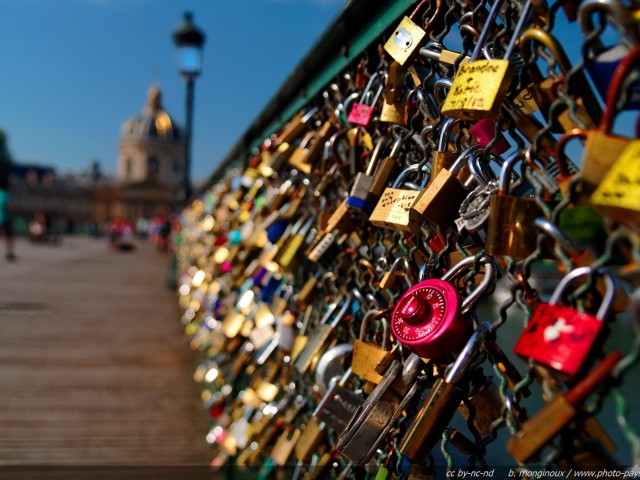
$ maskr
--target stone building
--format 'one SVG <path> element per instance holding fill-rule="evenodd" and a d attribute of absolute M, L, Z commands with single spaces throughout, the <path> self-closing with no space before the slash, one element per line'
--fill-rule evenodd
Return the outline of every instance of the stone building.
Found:
<path fill-rule="evenodd" d="M 160 89 L 154 85 L 149 91 L 148 102 L 140 113 L 124 122 L 121 128 L 116 183 L 97 189 L 96 194 L 96 216 L 98 221 L 102 222 L 115 217 L 121 217 L 135 220 L 142 217 L 147 218 L 168 213 L 172 201 L 178 195 L 184 169 L 184 138 L 179 127 L 162 106 Z"/>

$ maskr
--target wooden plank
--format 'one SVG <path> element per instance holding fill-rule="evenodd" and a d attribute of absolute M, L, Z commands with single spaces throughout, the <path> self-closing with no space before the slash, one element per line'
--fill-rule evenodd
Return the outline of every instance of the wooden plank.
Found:
<path fill-rule="evenodd" d="M 193 380 L 194 358 L 185 343 L 175 294 L 164 287 L 169 257 L 158 252 L 142 241 L 134 253 L 110 252 L 103 240 L 74 237 L 66 238 L 59 247 L 31 245 L 19 239 L 17 246 L 18 262 L 3 267 L 0 288 L 0 465 L 208 465 L 211 454 L 204 439 L 209 426 L 199 398 L 199 391 Z"/>

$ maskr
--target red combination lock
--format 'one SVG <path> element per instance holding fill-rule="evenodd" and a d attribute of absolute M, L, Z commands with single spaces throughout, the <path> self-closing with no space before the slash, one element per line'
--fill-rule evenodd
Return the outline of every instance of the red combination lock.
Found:
<path fill-rule="evenodd" d="M 475 257 L 468 257 L 457 263 L 440 279 L 430 279 L 419 282 L 406 291 L 396 305 L 392 317 L 392 332 L 396 339 L 420 357 L 432 359 L 441 357 L 462 347 L 473 332 L 473 327 L 469 318 L 465 316 L 495 281 L 496 271 L 492 258 L 485 255 L 480 258 L 479 262 L 484 264 L 484 278 L 471 294 L 463 299 L 451 282 L 458 278 L 460 274 L 465 273 L 475 265 Z"/>

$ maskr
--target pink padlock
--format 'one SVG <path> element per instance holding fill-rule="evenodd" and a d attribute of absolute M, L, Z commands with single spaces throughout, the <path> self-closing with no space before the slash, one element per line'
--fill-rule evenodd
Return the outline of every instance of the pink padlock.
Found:
<path fill-rule="evenodd" d="M 472 135 L 477 141 L 479 145 L 486 148 L 495 137 L 496 122 L 490 118 L 485 118 L 476 122 L 469 130 Z M 502 134 L 503 133 L 498 132 L 498 139 L 491 150 L 500 155 L 510 149 L 510 145 Z"/>
<path fill-rule="evenodd" d="M 396 305 L 392 317 L 392 332 L 396 339 L 420 357 L 432 359 L 439 358 L 462 347 L 473 332 L 472 322 L 466 315 L 495 281 L 496 269 L 493 260 L 490 256 L 484 255 L 477 261 L 484 264 L 484 278 L 471 294 L 463 300 L 452 283 L 462 274 L 473 268 L 476 262 L 476 257 L 467 257 L 459 262 L 440 279 L 429 279 L 418 283 L 405 292 Z"/>
<path fill-rule="evenodd" d="M 375 107 L 378 100 L 384 87 L 383 82 L 381 82 L 377 92 L 373 98 L 373 100 L 368 100 L 372 93 L 371 89 L 374 81 L 380 76 L 380 72 L 379 72 L 371 76 L 371 77 L 359 100 L 352 107 L 347 118 L 347 121 L 352 124 L 362 126 L 366 128 L 370 125 L 375 111 Z"/>

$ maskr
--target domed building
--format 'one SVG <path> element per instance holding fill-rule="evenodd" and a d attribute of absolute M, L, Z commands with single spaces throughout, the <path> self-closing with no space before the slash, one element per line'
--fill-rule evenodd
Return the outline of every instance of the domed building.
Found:
<path fill-rule="evenodd" d="M 148 102 L 141 112 L 122 124 L 119 147 L 118 170 L 118 180 L 122 183 L 152 183 L 168 185 L 181 183 L 184 164 L 184 147 L 182 133 L 171 117 L 162 107 L 160 89 L 156 86 L 152 86 L 148 95 Z"/>
<path fill-rule="evenodd" d="M 152 86 L 148 93 L 148 102 L 138 114 L 122 123 L 119 145 L 117 176 L 117 184 L 97 191 L 96 217 L 102 222 L 118 216 L 134 221 L 168 213 L 171 202 L 177 197 L 181 187 L 184 164 L 184 137 L 180 128 L 167 112 L 163 109 L 161 91 L 157 86 Z"/>

